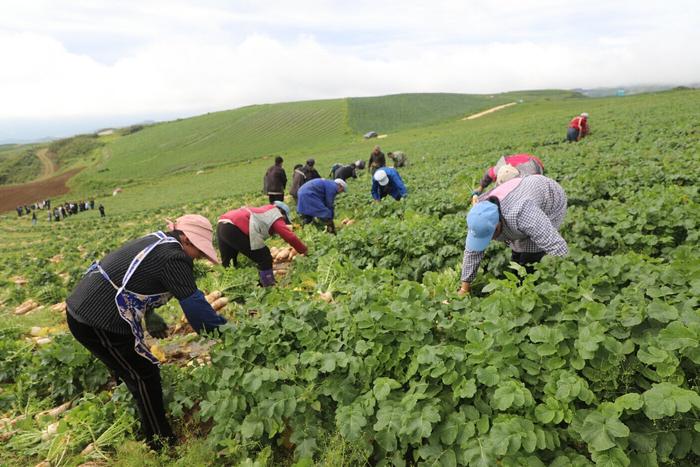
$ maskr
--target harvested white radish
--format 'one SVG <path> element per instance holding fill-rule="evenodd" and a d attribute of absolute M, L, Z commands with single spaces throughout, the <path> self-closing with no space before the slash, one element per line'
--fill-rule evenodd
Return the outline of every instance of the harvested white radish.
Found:
<path fill-rule="evenodd" d="M 319 292 L 319 296 L 323 302 L 329 303 L 333 301 L 333 297 L 331 292 Z"/>
<path fill-rule="evenodd" d="M 211 304 L 212 308 L 216 311 L 220 310 L 228 304 L 228 298 L 224 297 L 221 297 L 216 300 Z"/>
<path fill-rule="evenodd" d="M 214 291 L 213 291 L 205 297 L 208 303 L 212 303 L 221 297 L 222 297 L 222 292 L 217 290 L 216 290 Z"/>

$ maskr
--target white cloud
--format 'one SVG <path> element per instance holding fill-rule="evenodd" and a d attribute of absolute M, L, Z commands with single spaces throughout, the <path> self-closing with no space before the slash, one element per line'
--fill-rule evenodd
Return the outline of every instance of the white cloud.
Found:
<path fill-rule="evenodd" d="M 27 1 L 4 10 L 0 22 L 0 103 L 0 118 L 34 118 L 107 115 L 188 114 L 256 103 L 421 91 L 490 92 L 520 89 L 588 87 L 643 83 L 693 82 L 700 80 L 700 15 L 694 2 L 589 2 L 582 7 L 549 0 L 534 2 L 497 1 L 491 2 L 281 2 L 237 2 L 233 8 L 226 2 L 145 2 L 127 0 L 118 2 L 65 2 Z"/>

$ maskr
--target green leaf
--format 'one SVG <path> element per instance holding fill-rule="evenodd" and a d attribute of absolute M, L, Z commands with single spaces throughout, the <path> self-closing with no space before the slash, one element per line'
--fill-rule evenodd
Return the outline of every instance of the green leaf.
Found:
<path fill-rule="evenodd" d="M 640 410 L 644 403 L 640 394 L 634 393 L 629 393 L 619 397 L 615 400 L 614 404 L 619 411 L 626 410 Z"/>
<path fill-rule="evenodd" d="M 593 452 L 605 451 L 616 446 L 615 438 L 625 437 L 629 436 L 629 428 L 617 418 L 610 416 L 606 417 L 601 413 L 597 411 L 592 411 L 585 419 L 580 431 L 581 436 L 588 445 L 590 450 Z"/>
<path fill-rule="evenodd" d="M 339 408 L 336 413 L 336 425 L 343 436 L 349 441 L 356 441 L 362 436 L 363 430 L 367 423 L 367 420 L 359 404 L 352 404 L 352 405 Z"/>
<path fill-rule="evenodd" d="M 596 464 L 596 467 L 628 467 L 631 462 L 625 453 L 618 447 L 602 452 L 593 452 L 591 456 Z"/>
<path fill-rule="evenodd" d="M 653 300 L 647 307 L 647 313 L 649 317 L 661 322 L 668 322 L 674 320 L 678 318 L 678 310 L 674 307 L 662 301 L 658 300 Z"/>
<path fill-rule="evenodd" d="M 389 378 L 381 377 L 383 378 L 377 378 L 374 383 L 373 392 L 377 401 L 381 401 L 387 398 L 390 393 L 392 389 L 396 389 L 402 386 L 395 379 Z"/>
<path fill-rule="evenodd" d="M 464 425 L 466 421 L 464 414 L 460 412 L 452 412 L 447 418 L 439 427 L 438 430 L 441 442 L 445 445 L 452 445 L 455 441 L 459 433 L 460 427 Z"/>
<path fill-rule="evenodd" d="M 684 413 L 689 411 L 693 407 L 700 408 L 700 395 L 694 391 L 681 388 L 670 383 L 665 382 L 652 385 L 652 388 L 644 392 L 642 395 L 644 402 L 644 413 L 650 419 L 655 420 L 675 415 L 677 412 Z"/>
<path fill-rule="evenodd" d="M 480 368 L 476 371 L 478 381 L 486 386 L 491 387 L 495 385 L 500 381 L 500 377 L 498 373 L 498 369 L 494 366 L 489 366 L 485 368 Z"/>

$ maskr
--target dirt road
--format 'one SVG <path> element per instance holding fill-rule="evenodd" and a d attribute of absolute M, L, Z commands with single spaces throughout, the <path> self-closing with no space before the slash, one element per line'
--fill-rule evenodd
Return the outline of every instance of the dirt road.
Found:
<path fill-rule="evenodd" d="M 56 166 L 54 162 L 47 156 L 48 150 L 46 147 L 37 151 L 36 154 L 42 164 L 42 171 L 37 180 L 42 180 L 50 177 L 54 174 L 56 170 Z"/>
<path fill-rule="evenodd" d="M 512 102 L 510 103 L 509 103 L 494 107 L 478 113 L 462 118 L 462 120 L 472 120 L 497 111 L 511 106 L 516 105 L 516 102 Z"/>

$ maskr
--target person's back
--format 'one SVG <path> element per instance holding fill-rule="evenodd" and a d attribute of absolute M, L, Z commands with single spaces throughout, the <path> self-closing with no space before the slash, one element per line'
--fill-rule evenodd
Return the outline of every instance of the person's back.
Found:
<path fill-rule="evenodd" d="M 265 176 L 264 187 L 266 193 L 269 197 L 271 204 L 275 201 L 283 201 L 284 197 L 284 191 L 286 187 L 287 180 L 286 173 L 282 167 L 283 161 L 282 157 L 277 156 L 275 160 L 275 164 L 268 169 Z"/>
<path fill-rule="evenodd" d="M 306 179 L 306 175 L 303 170 L 302 171 L 303 167 L 300 163 L 294 166 L 294 170 L 292 178 L 292 182 L 289 193 L 296 201 L 299 188 L 305 183 Z"/>
<path fill-rule="evenodd" d="M 588 122 L 588 114 L 584 112 L 578 116 L 574 117 L 570 122 L 567 131 L 567 138 L 568 142 L 579 141 L 589 133 Z"/>
<path fill-rule="evenodd" d="M 398 168 L 405 167 L 407 163 L 407 157 L 404 152 L 400 151 L 396 151 L 390 152 L 386 156 L 393 160 L 394 168 Z"/>
<path fill-rule="evenodd" d="M 311 158 L 306 161 L 306 165 L 302 169 L 305 176 L 307 182 L 314 179 L 320 179 L 321 177 L 319 173 L 315 168 L 315 160 Z"/>
<path fill-rule="evenodd" d="M 298 194 L 297 211 L 301 214 L 309 216 L 327 219 L 333 217 L 333 204 L 337 190 L 335 181 L 318 178 L 307 182 L 299 189 Z"/>
<path fill-rule="evenodd" d="M 334 174 L 334 178 L 339 178 L 343 180 L 347 180 L 349 178 L 357 178 L 356 167 L 354 163 L 340 167 L 335 170 Z"/>
<path fill-rule="evenodd" d="M 379 146 L 375 146 L 369 158 L 368 165 L 369 169 L 372 173 L 378 169 L 386 166 L 386 159 L 384 154 Z"/>

